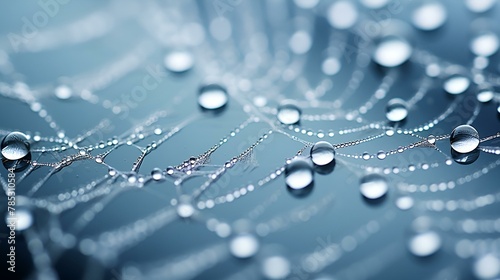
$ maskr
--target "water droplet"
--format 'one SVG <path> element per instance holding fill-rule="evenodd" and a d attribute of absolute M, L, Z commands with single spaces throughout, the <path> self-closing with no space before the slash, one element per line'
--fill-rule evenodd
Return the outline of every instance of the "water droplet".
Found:
<path fill-rule="evenodd" d="M 280 122 L 287 125 L 299 123 L 301 115 L 301 110 L 295 105 L 290 103 L 284 102 L 283 104 L 278 107 L 278 110 L 277 117 Z"/>
<path fill-rule="evenodd" d="M 231 239 L 229 245 L 229 249 L 232 255 L 238 258 L 249 258 L 255 255 L 258 251 L 260 246 L 259 242 L 255 236 L 247 233 L 243 233 L 245 234 L 240 234 L 236 236 Z"/>
<path fill-rule="evenodd" d="M 447 78 L 443 85 L 446 92 L 455 95 L 463 93 L 469 88 L 470 82 L 469 78 L 465 77 L 461 75 L 452 75 L 451 77 Z"/>
<path fill-rule="evenodd" d="M 319 141 L 312 146 L 310 153 L 312 162 L 316 165 L 322 166 L 330 164 L 335 158 L 335 151 L 333 146 L 329 142 L 323 141 Z"/>
<path fill-rule="evenodd" d="M 466 7 L 471 11 L 473 12 L 480 13 L 485 12 L 489 10 L 493 7 L 496 2 L 496 0 L 465 0 Z"/>
<path fill-rule="evenodd" d="M 129 174 L 127 178 L 127 181 L 132 184 L 137 182 L 137 176 L 134 174 Z"/>
<path fill-rule="evenodd" d="M 394 67 L 398 66 L 402 64 L 408 60 L 412 54 L 413 50 L 412 46 L 404 39 L 399 37 L 392 36 L 388 36 L 380 41 L 376 47 L 373 56 L 373 60 L 378 64 L 385 67 Z"/>
<path fill-rule="evenodd" d="M 482 103 L 486 103 L 490 101 L 494 98 L 494 92 L 488 89 L 484 89 L 479 91 L 476 96 L 478 101 Z"/>
<path fill-rule="evenodd" d="M 500 274 L 500 259 L 496 256 L 492 254 L 487 254 L 477 259 L 477 260 L 474 264 L 473 271 L 475 276 L 480 279 L 492 279 L 497 278 Z"/>
<path fill-rule="evenodd" d="M 436 142 L 436 137 L 433 135 L 429 135 L 427 138 L 427 142 L 432 145 L 434 145 Z"/>
<path fill-rule="evenodd" d="M 339 60 L 335 57 L 330 57 L 326 59 L 325 59 L 322 64 L 322 72 L 326 75 L 331 76 L 336 74 L 340 71 L 341 67 L 341 64 Z"/>
<path fill-rule="evenodd" d="M 195 212 L 195 210 L 193 206 L 190 203 L 186 202 L 182 202 L 178 204 L 177 209 L 177 214 L 182 218 L 188 218 L 192 216 Z"/>
<path fill-rule="evenodd" d="M 303 54 L 307 53 L 310 49 L 312 45 L 312 41 L 311 37 L 307 32 L 303 31 L 296 31 L 292 36 L 289 41 L 289 46 L 293 53 L 298 54 Z"/>
<path fill-rule="evenodd" d="M 164 59 L 164 66 L 170 71 L 176 73 L 180 73 L 185 72 L 189 70 L 193 67 L 194 63 L 194 59 L 191 53 L 190 53 L 186 51 L 175 51 L 166 55 Z"/>
<path fill-rule="evenodd" d="M 386 194 L 388 190 L 388 185 L 386 179 L 382 176 L 378 174 L 368 174 L 363 177 L 360 182 L 360 189 L 361 193 L 365 198 L 370 199 L 376 199 L 380 198 Z"/>
<path fill-rule="evenodd" d="M 451 146 L 456 152 L 461 153 L 468 153 L 474 150 L 478 147 L 479 143 L 479 135 L 476 129 L 469 125 L 460 125 L 453 130 L 450 136 L 450 142 Z"/>
<path fill-rule="evenodd" d="M 420 257 L 424 257 L 429 256 L 435 253 L 441 246 L 441 240 L 440 236 L 436 233 L 432 231 L 427 231 L 425 232 L 419 233 L 411 237 L 408 244 L 408 248 L 413 255 Z"/>
<path fill-rule="evenodd" d="M 444 6 L 438 2 L 430 2 L 425 4 L 424 4 L 414 10 L 412 17 L 412 21 L 414 25 L 418 28 L 422 30 L 429 31 L 434 30 L 438 28 L 443 25 L 447 18 L 447 14 L 446 10 Z"/>
<path fill-rule="evenodd" d="M 402 210 L 407 210 L 413 207 L 414 203 L 414 201 L 412 197 L 406 196 L 402 196 L 404 197 L 399 197 L 395 202 L 397 207 Z"/>
<path fill-rule="evenodd" d="M 210 84 L 204 86 L 200 88 L 198 99 L 198 103 L 203 109 L 210 110 L 215 110 L 220 109 L 226 105 L 228 101 L 228 96 L 227 92 L 225 88 L 217 84 Z"/>
<path fill-rule="evenodd" d="M 290 163 L 286 165 L 285 172 L 285 182 L 289 188 L 297 190 L 302 189 L 312 184 L 313 180 L 313 170 L 309 160 L 301 157 L 293 158 Z"/>
<path fill-rule="evenodd" d="M 163 173 L 163 171 L 159 168 L 155 168 L 151 171 L 151 175 L 153 179 L 153 180 L 158 181 L 164 178 Z"/>
<path fill-rule="evenodd" d="M 265 259 L 262 263 L 262 272 L 265 277 L 269 279 L 284 279 L 290 274 L 291 270 L 291 266 L 289 261 L 285 258 L 281 256 L 272 256 Z"/>
<path fill-rule="evenodd" d="M 15 131 L 10 133 L 5 136 L 1 143 L 1 153 L 3 157 L 9 160 L 17 160 L 22 158 L 28 155 L 30 150 L 30 144 L 26 135 L 20 132 Z"/>
<path fill-rule="evenodd" d="M 114 168 L 109 168 L 108 171 L 108 175 L 113 176 L 114 176 L 118 173 L 117 172 Z"/>
<path fill-rule="evenodd" d="M 387 156 L 387 154 L 383 151 L 382 150 L 377 153 L 377 158 L 380 160 L 382 160 L 386 158 Z"/>
<path fill-rule="evenodd" d="M 370 158 L 371 157 L 369 153 L 365 152 L 362 154 L 362 158 L 365 160 L 369 160 Z"/>
<path fill-rule="evenodd" d="M 386 107 L 386 116 L 388 120 L 394 122 L 398 122 L 403 120 L 407 117 L 408 113 L 407 105 L 405 101 L 399 98 L 395 98 L 390 100 L 389 100 Z"/>
<path fill-rule="evenodd" d="M 358 12 L 355 5 L 349 1 L 341 0 L 333 3 L 329 8 L 327 14 L 327 18 L 329 22 L 334 28 L 341 29 L 347 29 L 353 26 L 356 22 L 358 18 Z"/>
<path fill-rule="evenodd" d="M 473 53 L 478 56 L 488 57 L 492 55 L 498 51 L 500 43 L 498 36 L 495 33 L 487 32 L 473 38 L 470 44 L 470 48 Z"/>
<path fill-rule="evenodd" d="M 32 226 L 33 222 L 33 216 L 30 210 L 29 210 L 25 208 L 20 208 L 16 209 L 15 216 L 10 216 L 7 212 L 5 219 L 7 225 L 8 225 L 12 224 L 10 222 L 14 221 L 16 225 L 15 230 L 18 231 L 23 231 L 27 229 Z"/>
<path fill-rule="evenodd" d="M 73 93 L 71 88 L 65 85 L 61 85 L 56 88 L 55 89 L 54 93 L 57 98 L 62 100 L 66 100 L 72 97 Z"/>
<path fill-rule="evenodd" d="M 460 164 L 465 165 L 471 164 L 475 162 L 478 158 L 480 154 L 480 150 L 476 149 L 468 153 L 462 153 L 456 152 L 452 147 L 451 152 L 451 156 L 454 161 Z"/>

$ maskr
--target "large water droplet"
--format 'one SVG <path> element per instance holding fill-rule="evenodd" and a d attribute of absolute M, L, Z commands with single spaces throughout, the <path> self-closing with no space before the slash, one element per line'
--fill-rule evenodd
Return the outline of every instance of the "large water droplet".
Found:
<path fill-rule="evenodd" d="M 250 234 L 244 233 L 246 234 L 240 234 L 231 239 L 229 245 L 229 249 L 232 255 L 238 258 L 248 258 L 254 256 L 258 252 L 259 248 L 259 242 L 255 236 Z"/>
<path fill-rule="evenodd" d="M 410 238 L 408 245 L 410 252 L 414 255 L 420 257 L 424 257 L 429 256 L 435 253 L 441 246 L 441 240 L 440 236 L 436 233 L 432 231 L 428 231 L 419 233 L 414 236 Z"/>
<path fill-rule="evenodd" d="M 406 118 L 408 114 L 407 103 L 403 100 L 399 98 L 395 98 L 390 100 L 389 100 L 386 107 L 386 116 L 388 120 L 394 122 L 398 122 L 403 120 Z"/>
<path fill-rule="evenodd" d="M 194 59 L 191 53 L 190 53 L 186 51 L 175 51 L 166 55 L 164 59 L 164 64 L 166 68 L 170 71 L 175 73 L 179 73 L 184 72 L 189 70 L 193 67 L 194 63 Z"/>
<path fill-rule="evenodd" d="M 285 102 L 277 108 L 277 117 L 280 122 L 287 125 L 299 123 L 301 115 L 301 110 L 296 105 L 289 103 Z"/>
<path fill-rule="evenodd" d="M 262 272 L 265 277 L 269 279 L 284 279 L 290 274 L 291 270 L 291 266 L 289 261 L 285 258 L 281 256 L 272 256 L 265 259 L 262 263 Z"/>
<path fill-rule="evenodd" d="M 438 2 L 429 2 L 421 6 L 414 10 L 412 17 L 412 21 L 415 26 L 420 29 L 427 31 L 434 30 L 438 28 L 443 25 L 447 18 L 447 14 L 446 10 L 444 6 Z"/>
<path fill-rule="evenodd" d="M 461 153 L 467 153 L 471 152 L 477 148 L 479 144 L 479 135 L 476 129 L 469 125 L 460 125 L 453 130 L 450 136 L 450 142 L 451 146 L 456 152 Z"/>
<path fill-rule="evenodd" d="M 28 155 L 30 148 L 30 144 L 26 135 L 20 132 L 12 132 L 5 136 L 1 143 L 1 152 L 4 158 L 11 160 L 17 160 L 22 158 Z"/>
<path fill-rule="evenodd" d="M 475 276 L 480 279 L 492 279 L 497 278 L 500 274 L 500 259 L 496 256 L 492 254 L 486 254 L 478 259 L 474 264 L 473 271 Z"/>
<path fill-rule="evenodd" d="M 479 91 L 476 96 L 478 101 L 482 103 L 486 103 L 490 101 L 494 98 L 495 93 L 492 90 L 486 89 Z"/>
<path fill-rule="evenodd" d="M 443 86 L 446 92 L 447 92 L 454 95 L 460 94 L 466 91 L 469 87 L 470 83 L 470 79 L 461 75 L 453 75 L 448 78 L 447 78 Z"/>
<path fill-rule="evenodd" d="M 373 60 L 380 65 L 386 67 L 394 67 L 398 66 L 402 64 L 408 60 L 412 54 L 413 50 L 412 46 L 404 39 L 398 37 L 390 36 L 383 39 L 377 45 L 373 54 Z"/>
<path fill-rule="evenodd" d="M 198 101 L 199 105 L 204 109 L 209 110 L 215 110 L 220 109 L 226 105 L 228 101 L 228 96 L 227 92 L 225 88 L 217 84 L 210 84 L 204 86 L 200 88 L 199 92 Z"/>
<path fill-rule="evenodd" d="M 313 180 L 313 170 L 309 160 L 305 158 L 299 157 L 295 157 L 297 158 L 292 159 L 290 163 L 286 165 L 285 172 L 285 181 L 288 187 L 292 189 L 299 190 L 304 188 L 312 184 Z"/>
<path fill-rule="evenodd" d="M 333 145 L 328 142 L 324 141 L 319 141 L 312 146 L 310 153 L 312 162 L 316 165 L 322 166 L 330 164 L 335 158 L 335 151 Z"/>
<path fill-rule="evenodd" d="M 353 26 L 356 22 L 358 18 L 358 12 L 355 5 L 349 1 L 341 0 L 333 3 L 329 8 L 327 12 L 327 18 L 329 22 L 334 28 L 341 29 L 347 29 Z"/>
<path fill-rule="evenodd" d="M 361 193 L 365 198 L 370 199 L 376 199 L 380 198 L 386 194 L 388 190 L 388 185 L 386 179 L 382 176 L 378 174 L 368 174 L 363 177 L 360 182 L 360 189 Z"/>
<path fill-rule="evenodd" d="M 492 55 L 498 51 L 500 43 L 498 36 L 496 34 L 489 32 L 482 34 L 472 39 L 470 46 L 471 51 L 476 55 L 479 56 L 487 57 Z"/>
<path fill-rule="evenodd" d="M 59 99 L 64 100 L 71 98 L 73 94 L 72 89 L 65 85 L 61 85 L 56 88 L 54 92 L 55 96 Z"/>
<path fill-rule="evenodd" d="M 456 162 L 463 165 L 468 165 L 474 163 L 478 158 L 480 154 L 480 150 L 476 149 L 470 152 L 466 153 L 462 153 L 456 152 L 452 147 L 451 152 L 451 156 L 455 162 Z"/>

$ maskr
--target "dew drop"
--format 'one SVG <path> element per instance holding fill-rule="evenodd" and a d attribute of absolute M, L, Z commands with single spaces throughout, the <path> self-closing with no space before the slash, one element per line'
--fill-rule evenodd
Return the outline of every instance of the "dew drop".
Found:
<path fill-rule="evenodd" d="M 478 101 L 482 103 L 486 103 L 491 101 L 494 97 L 494 92 L 488 89 L 484 89 L 479 91 L 476 96 Z"/>
<path fill-rule="evenodd" d="M 310 49 L 312 45 L 312 41 L 311 37 L 308 32 L 302 31 L 297 31 L 297 32 L 293 34 L 289 41 L 289 46 L 293 53 L 298 54 L 303 54 L 307 53 Z"/>
<path fill-rule="evenodd" d="M 369 160 L 370 158 L 371 157 L 369 153 L 365 152 L 362 154 L 362 158 L 365 160 Z"/>
<path fill-rule="evenodd" d="M 1 143 L 1 153 L 3 157 L 9 160 L 17 160 L 22 158 L 28 155 L 30 150 L 30 144 L 28 140 L 28 136 L 20 132 L 15 131 L 10 133 L 5 136 Z"/>
<path fill-rule="evenodd" d="M 408 244 L 408 248 L 413 255 L 420 257 L 426 257 L 431 255 L 435 253 L 441 246 L 442 242 L 440 236 L 436 233 L 432 231 L 427 231 L 425 232 L 419 233 L 411 237 Z"/>
<path fill-rule="evenodd" d="M 436 142 L 436 137 L 433 135 L 429 135 L 427 138 L 427 142 L 432 145 L 434 145 Z"/>
<path fill-rule="evenodd" d="M 287 125 L 299 123 L 301 115 L 301 111 L 296 105 L 289 103 L 286 102 L 284 103 L 278 107 L 277 117 L 280 122 Z"/>
<path fill-rule="evenodd" d="M 330 164 L 335 158 L 335 151 L 333 145 L 328 142 L 324 141 L 319 141 L 313 145 L 310 152 L 312 161 L 315 165 L 322 166 Z"/>
<path fill-rule="evenodd" d="M 158 181 L 164 178 L 162 170 L 159 168 L 155 168 L 151 171 L 151 175 L 153 179 L 153 180 Z"/>
<path fill-rule="evenodd" d="M 32 226 L 33 222 L 33 217 L 32 213 L 28 209 L 22 208 L 20 209 L 16 209 L 15 216 L 11 216 L 7 213 L 5 220 L 7 225 L 10 225 L 13 220 L 14 220 L 16 225 L 15 230 L 18 231 L 23 231 L 27 229 Z"/>
<path fill-rule="evenodd" d="M 285 172 L 285 181 L 288 187 L 292 189 L 299 190 L 304 188 L 312 184 L 313 180 L 313 170 L 309 160 L 305 158 L 301 157 L 293 158 L 290 163 L 286 165 Z"/>
<path fill-rule="evenodd" d="M 265 277 L 269 279 L 284 279 L 290 274 L 291 270 L 291 266 L 289 261 L 285 258 L 281 256 L 272 256 L 263 260 L 262 265 L 262 272 Z"/>
<path fill-rule="evenodd" d="M 398 66 L 402 64 L 408 60 L 412 54 L 413 50 L 412 46 L 404 39 L 399 37 L 389 36 L 381 40 L 376 47 L 373 56 L 373 60 L 378 64 L 385 67 L 394 67 Z"/>
<path fill-rule="evenodd" d="M 485 12 L 489 10 L 493 7 L 496 2 L 496 0 L 465 0 L 466 7 L 471 11 L 473 12 L 480 13 Z"/>
<path fill-rule="evenodd" d="M 383 151 L 382 150 L 377 153 L 377 158 L 380 160 L 382 160 L 386 158 L 387 156 L 387 154 Z"/>
<path fill-rule="evenodd" d="M 118 173 L 117 172 L 114 168 L 109 168 L 108 171 L 108 175 L 113 176 L 114 176 Z"/>
<path fill-rule="evenodd" d="M 412 17 L 412 21 L 416 28 L 426 31 L 434 30 L 438 28 L 443 25 L 447 18 L 447 14 L 446 10 L 444 6 L 438 2 L 430 2 L 421 6 L 414 10 Z"/>
<path fill-rule="evenodd" d="M 188 218 L 192 216 L 195 212 L 195 210 L 193 206 L 190 203 L 186 202 L 182 202 L 178 204 L 177 209 L 177 214 L 182 218 Z"/>
<path fill-rule="evenodd" d="M 176 73 L 180 73 L 185 72 L 189 70 L 193 67 L 194 63 L 194 59 L 191 53 L 190 53 L 186 51 L 175 51 L 166 55 L 164 59 L 164 66 L 170 71 Z"/>
<path fill-rule="evenodd" d="M 446 92 L 453 95 L 461 94 L 463 93 L 469 88 L 470 84 L 470 79 L 461 75 L 452 75 L 452 76 L 446 79 L 443 86 Z"/>
<path fill-rule="evenodd" d="M 402 210 L 407 210 L 413 207 L 414 203 L 414 201 L 412 197 L 408 196 L 404 196 L 398 198 L 395 203 L 398 208 Z"/>
<path fill-rule="evenodd" d="M 500 274 L 500 259 L 496 256 L 492 254 L 486 254 L 475 261 L 473 268 L 474 275 L 479 279 L 492 279 L 497 278 Z"/>
<path fill-rule="evenodd" d="M 229 243 L 229 249 L 232 255 L 238 258 L 249 258 L 255 255 L 258 251 L 260 247 L 259 242 L 255 236 L 251 234 L 246 233 L 240 234 L 232 238 Z"/>
<path fill-rule="evenodd" d="M 210 84 L 204 86 L 200 88 L 199 92 L 198 101 L 199 105 L 204 109 L 209 110 L 215 110 L 220 109 L 226 105 L 228 101 L 228 96 L 227 92 L 225 88 L 217 84 Z"/>
<path fill-rule="evenodd" d="M 332 76 L 336 74 L 340 71 L 341 68 L 341 64 L 339 60 L 335 57 L 330 57 L 326 59 L 325 59 L 322 64 L 322 71 L 325 75 Z"/>
<path fill-rule="evenodd" d="M 327 18 L 329 22 L 334 28 L 341 29 L 347 29 L 353 26 L 356 22 L 358 18 L 358 12 L 355 5 L 349 1 L 341 0 L 333 3 L 329 8 L 327 12 Z"/>
<path fill-rule="evenodd" d="M 386 116 L 388 120 L 394 122 L 398 122 L 403 120 L 406 118 L 408 114 L 408 110 L 407 105 L 405 101 L 399 98 L 396 98 L 389 100 L 386 107 Z"/>
<path fill-rule="evenodd" d="M 498 36 L 496 34 L 489 32 L 480 35 L 472 39 L 470 46 L 471 51 L 477 56 L 488 57 L 492 55 L 498 51 L 500 43 Z"/>
<path fill-rule="evenodd" d="M 54 93 L 57 98 L 61 100 L 66 100 L 72 97 L 73 93 L 71 88 L 65 85 L 61 85 L 61 86 L 56 87 Z"/>
<path fill-rule="evenodd" d="M 461 153 L 468 153 L 474 150 L 478 147 L 479 143 L 479 135 L 476 129 L 469 125 L 460 125 L 453 130 L 450 136 L 450 142 L 451 146 L 456 152 Z"/>
<path fill-rule="evenodd" d="M 366 175 L 361 179 L 360 184 L 360 189 L 361 193 L 365 198 L 370 199 L 376 199 L 380 198 L 386 194 L 388 190 L 388 185 L 386 180 L 383 176 L 373 173 L 375 174 L 370 174 Z"/>

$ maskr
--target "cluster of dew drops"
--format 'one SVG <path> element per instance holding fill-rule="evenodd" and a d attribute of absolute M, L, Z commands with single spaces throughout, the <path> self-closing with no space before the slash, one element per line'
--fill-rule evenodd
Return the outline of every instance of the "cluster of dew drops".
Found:
<path fill-rule="evenodd" d="M 283 175 L 285 184 L 289 191 L 298 196 L 307 195 L 314 182 L 315 173 L 330 173 L 337 162 L 344 163 L 339 157 L 345 156 L 366 161 L 374 159 L 382 160 L 391 155 L 408 151 L 416 147 L 435 147 L 436 142 L 445 140 L 449 142 L 452 158 L 446 159 L 446 165 L 453 164 L 452 160 L 460 164 L 470 164 L 477 160 L 479 152 L 500 155 L 500 147 L 483 146 L 482 143 L 500 137 L 500 133 L 482 138 L 471 121 L 455 127 L 449 134 L 420 137 L 417 133 L 431 129 L 441 120 L 437 119 L 428 124 L 412 130 L 402 128 L 402 123 L 411 116 L 414 101 L 395 98 L 386 101 L 385 121 L 366 125 L 367 129 L 384 130 L 383 135 L 407 134 L 420 138 L 419 142 L 390 151 L 367 152 L 357 155 L 338 154 L 344 148 L 365 143 L 378 137 L 335 144 L 321 139 L 337 134 L 349 134 L 349 130 L 323 132 L 302 129 L 302 123 L 311 119 L 330 120 L 341 118 L 352 120 L 360 117 L 376 102 L 383 98 L 388 89 L 381 86 L 374 99 L 358 110 L 339 115 L 304 115 L 301 101 L 282 99 L 276 108 L 267 108 L 268 99 L 263 96 L 256 96 L 251 105 L 262 117 L 270 116 L 272 128 L 246 151 L 228 161 L 220 168 L 209 174 L 209 180 L 192 197 L 184 195 L 172 202 L 179 217 L 186 219 L 194 218 L 200 209 L 213 208 L 215 204 L 230 202 Z M 254 147 L 266 139 L 272 133 L 281 133 L 306 145 L 295 156 L 287 159 L 285 164 L 260 181 L 257 187 L 250 185 L 217 200 L 209 199 L 195 204 L 193 198 L 207 188 L 227 170 L 249 155 Z M 500 102 L 499 95 L 481 73 L 489 63 L 488 58 L 498 52 L 500 41 L 494 32 L 482 32 L 470 41 L 470 51 L 475 55 L 474 64 L 475 77 L 460 67 L 446 66 L 434 59 L 423 59 L 417 62 L 424 65 L 426 74 L 430 79 L 443 78 L 443 91 L 452 96 L 461 96 L 469 93 L 473 84 L 477 84 L 476 97 L 479 103 Z M 129 183 L 144 185 L 148 180 L 161 181 L 170 176 L 178 186 L 188 176 L 197 174 L 199 167 L 207 162 L 212 153 L 251 122 L 262 121 L 253 115 L 249 120 L 241 125 L 226 138 L 201 155 L 192 157 L 176 166 L 170 166 L 165 169 L 154 168 L 146 179 L 133 172 L 125 174 Z M 386 69 L 396 69 L 411 60 L 418 51 L 404 34 L 395 32 L 373 39 L 376 44 L 371 53 L 371 61 Z M 31 160 L 33 143 L 40 141 L 40 136 L 14 131 L 4 136 L 1 145 L 2 162 L 6 168 L 15 168 L 18 173 L 29 166 L 37 168 L 41 164 Z M 234 257 L 244 259 L 252 257 L 259 253 L 260 239 L 250 230 L 235 230 L 225 223 L 210 219 L 206 226 L 222 237 L 230 237 L 229 250 Z M 441 236 L 433 229 L 428 217 L 418 217 L 412 225 L 415 234 L 408 240 L 408 249 L 414 256 L 425 257 L 432 255 L 439 250 L 443 242 Z M 433 31 L 445 24 L 448 15 L 444 6 L 436 0 L 423 3 L 413 11 L 411 20 L 415 28 L 424 31 Z M 199 89 L 197 103 L 207 113 L 222 112 L 229 104 L 231 94 L 224 84 L 211 83 L 202 85 Z M 340 0 L 331 4 L 327 12 L 327 20 L 334 29 L 347 30 L 356 24 L 359 15 L 356 6 L 349 1 Z M 390 172 L 364 172 L 359 181 L 359 193 L 368 200 L 377 200 L 385 196 L 389 190 L 388 181 L 384 175 L 391 172 L 396 173 L 401 169 L 394 168 Z M 109 144 L 101 143 L 93 147 L 73 147 L 79 150 L 78 155 L 49 166 L 56 168 L 63 168 L 75 160 L 92 159 L 104 165 L 106 153 L 93 157 L 90 153 L 95 149 L 124 144 L 131 145 L 145 136 L 140 134 L 124 140 L 112 139 Z M 262 271 L 268 279 L 281 279 L 291 274 L 291 262 L 283 255 L 273 255 L 262 261 Z M 190 51 L 176 50 L 166 55 L 163 64 L 170 72 L 187 73 L 195 66 L 195 57 Z M 500 256 L 485 253 L 474 263 L 474 271 L 477 277 L 487 279 L 500 275 Z M 297 32 L 290 37 L 289 45 L 292 52 L 297 55 L 306 54 L 311 46 L 309 33 Z M 342 69 L 339 57 L 331 56 L 322 61 L 321 69 L 326 76 L 334 76 Z M 495 1 L 481 1 L 465 0 L 467 7 L 475 13 L 489 10 Z M 21 209 L 18 213 L 18 231 L 30 228 L 33 218 L 28 210 Z M 73 97 L 72 88 L 60 85 L 54 91 L 55 96 L 62 101 Z M 403 210 L 411 209 L 415 202 L 411 196 L 402 196 L 396 202 L 397 207 Z M 294 0 L 295 5 L 303 9 L 312 9 L 318 4 L 319 0 Z M 360 0 L 366 7 L 376 9 L 388 4 L 383 0 Z M 158 142 L 147 147 L 134 166 L 138 167 L 146 155 L 163 142 Z M 160 129 L 156 129 L 151 133 L 164 136 L 163 141 L 181 129 L 175 128 L 166 133 Z M 300 135 L 315 136 L 322 140 L 315 142 L 303 141 Z M 110 166 L 108 175 L 114 177 L 121 173 Z M 417 167 L 410 165 L 405 170 L 413 171 Z M 422 164 L 422 170 L 430 167 L 426 164 Z M 67 139 L 64 134 L 56 140 Z M 67 144 L 67 140 L 60 140 L 61 143 Z M 384 87 L 390 87 L 391 80 Z M 461 243 L 461 250 L 467 246 Z M 445 112 L 443 118 L 450 114 Z M 332 107 L 340 107 L 334 103 Z M 500 114 L 500 104 L 497 109 Z"/>

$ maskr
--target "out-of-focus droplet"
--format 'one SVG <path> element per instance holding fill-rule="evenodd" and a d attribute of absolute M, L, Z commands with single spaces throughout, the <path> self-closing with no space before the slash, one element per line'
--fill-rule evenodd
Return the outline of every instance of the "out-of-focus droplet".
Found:
<path fill-rule="evenodd" d="M 460 125 L 455 128 L 452 132 L 450 136 L 450 142 L 451 146 L 456 152 L 461 153 L 467 153 L 471 152 L 477 148 L 480 142 L 479 139 L 479 135 L 476 129 L 469 125 Z"/>
<path fill-rule="evenodd" d="M 470 85 L 470 79 L 464 76 L 460 75 L 452 75 L 446 79 L 443 85 L 445 91 L 449 93 L 449 94 L 456 95 L 464 93 L 469 87 Z"/>
<path fill-rule="evenodd" d="M 217 84 L 210 84 L 204 86 L 200 88 L 198 98 L 198 103 L 203 109 L 208 110 L 216 110 L 220 109 L 225 106 L 228 102 L 228 96 L 227 92 L 225 88 Z"/>
<path fill-rule="evenodd" d="M 414 201 L 412 197 L 408 196 L 402 196 L 397 199 L 396 202 L 395 201 L 397 207 L 402 210 L 407 210 L 413 207 L 414 203 Z"/>
<path fill-rule="evenodd" d="M 497 0 L 465 0 L 465 4 L 468 9 L 473 12 L 480 13 L 485 12 L 489 10 L 495 5 L 496 1 Z"/>
<path fill-rule="evenodd" d="M 292 159 L 290 163 L 286 165 L 285 172 L 285 181 L 288 187 L 292 189 L 298 190 L 307 187 L 312 184 L 314 178 L 313 174 L 313 170 L 310 161 L 305 158 L 301 157 L 297 157 Z"/>
<path fill-rule="evenodd" d="M 164 64 L 167 69 L 172 72 L 176 73 L 180 73 L 185 72 L 189 70 L 193 67 L 194 63 L 194 59 L 191 53 L 190 53 L 186 51 L 175 51 L 166 55 L 164 59 Z"/>
<path fill-rule="evenodd" d="M 303 54 L 307 53 L 310 49 L 312 45 L 312 40 L 310 34 L 304 31 L 296 31 L 292 36 L 289 41 L 289 46 L 292 52 L 296 54 Z"/>
<path fill-rule="evenodd" d="M 325 59 L 322 64 L 322 71 L 325 75 L 332 76 L 336 74 L 340 71 L 341 67 L 341 64 L 337 57 L 330 57 L 326 59 Z"/>
<path fill-rule="evenodd" d="M 492 254 L 486 254 L 475 261 L 473 268 L 474 275 L 480 279 L 496 279 L 500 274 L 500 259 L 496 256 Z"/>
<path fill-rule="evenodd" d="M 229 249 L 232 255 L 238 258 L 249 258 L 255 255 L 258 251 L 260 246 L 259 242 L 255 236 L 247 233 L 243 233 L 245 234 L 240 234 L 232 238 L 229 243 Z"/>
<path fill-rule="evenodd" d="M 436 232 L 432 231 L 425 231 L 427 232 L 422 232 L 415 235 L 410 238 L 408 245 L 410 252 L 414 255 L 420 257 L 425 257 L 429 256 L 433 254 L 439 250 L 442 242 L 440 236 Z"/>
<path fill-rule="evenodd" d="M 361 178 L 360 185 L 360 191 L 363 196 L 368 199 L 376 199 L 380 198 L 386 194 L 388 190 L 388 185 L 386 179 L 382 176 L 378 174 L 369 174 Z"/>
<path fill-rule="evenodd" d="M 188 218 L 192 216 L 195 212 L 195 210 L 191 203 L 186 202 L 182 202 L 177 205 L 177 214 L 182 218 Z"/>
<path fill-rule="evenodd" d="M 57 98 L 61 100 L 66 100 L 72 97 L 73 96 L 73 92 L 71 88 L 65 85 L 61 85 L 57 87 L 56 86 L 54 93 Z"/>
<path fill-rule="evenodd" d="M 15 230 L 18 231 L 23 231 L 27 229 L 32 226 L 33 222 L 33 216 L 30 210 L 25 208 L 18 208 L 20 209 L 16 209 L 15 214 L 14 216 L 10 216 L 8 212 L 5 218 L 5 219 L 7 226 L 14 224 L 15 226 Z"/>
<path fill-rule="evenodd" d="M 470 48 L 473 53 L 478 56 L 488 57 L 494 54 L 498 51 L 500 45 L 500 41 L 497 35 L 491 32 L 487 32 L 477 36 L 473 38 L 470 44 Z"/>
<path fill-rule="evenodd" d="M 412 20 L 413 24 L 419 29 L 426 31 L 434 30 L 438 28 L 443 25 L 446 20 L 447 16 L 446 10 L 444 6 L 438 2 L 429 2 L 420 6 L 413 11 Z"/>
<path fill-rule="evenodd" d="M 486 103 L 491 101 L 494 97 L 495 93 L 492 90 L 486 89 L 479 91 L 476 96 L 478 101 L 482 103 Z"/>
<path fill-rule="evenodd" d="M 395 98 L 390 100 L 389 100 L 386 107 L 386 116 L 388 120 L 394 122 L 398 122 L 403 120 L 407 117 L 408 113 L 407 103 L 403 100 L 399 98 Z"/>
<path fill-rule="evenodd" d="M 395 67 L 400 65 L 407 61 L 411 56 L 413 52 L 413 48 L 408 41 L 402 38 L 394 36 L 388 36 L 387 38 L 383 38 L 376 46 L 373 54 L 373 60 L 378 64 L 385 67 Z"/>
<path fill-rule="evenodd" d="M 262 274 L 268 279 L 285 279 L 291 272 L 291 266 L 289 261 L 285 257 L 281 256 L 272 256 L 264 259 L 262 263 Z"/>
<path fill-rule="evenodd" d="M 327 18 L 329 22 L 334 28 L 341 29 L 347 29 L 353 26 L 356 22 L 358 18 L 358 12 L 356 6 L 351 2 L 342 0 L 332 3 L 327 12 Z"/>
<path fill-rule="evenodd" d="M 301 111 L 300 108 L 293 104 L 286 102 L 284 102 L 278 107 L 277 112 L 277 118 L 281 123 L 287 125 L 299 123 L 301 115 Z"/>
<path fill-rule="evenodd" d="M 151 171 L 151 175 L 153 179 L 153 180 L 158 181 L 163 179 L 164 178 L 163 171 L 159 168 L 155 168 Z"/>

